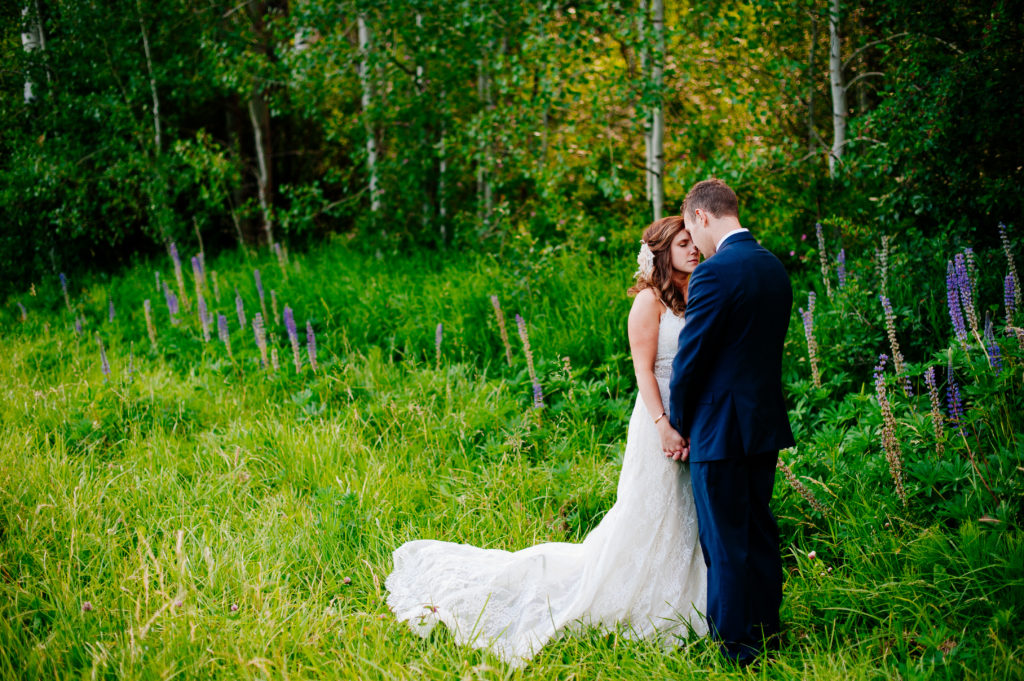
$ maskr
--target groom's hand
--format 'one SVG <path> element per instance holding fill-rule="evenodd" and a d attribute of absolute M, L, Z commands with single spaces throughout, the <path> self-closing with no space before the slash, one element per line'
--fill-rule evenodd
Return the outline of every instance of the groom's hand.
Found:
<path fill-rule="evenodd" d="M 690 453 L 690 443 L 689 438 L 684 437 L 682 440 L 682 446 L 677 450 L 673 452 L 665 452 L 669 457 L 676 461 L 687 461 Z"/>

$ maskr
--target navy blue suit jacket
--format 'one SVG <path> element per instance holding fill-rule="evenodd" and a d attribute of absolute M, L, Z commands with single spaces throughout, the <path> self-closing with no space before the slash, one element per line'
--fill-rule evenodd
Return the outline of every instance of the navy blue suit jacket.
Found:
<path fill-rule="evenodd" d="M 782 393 L 781 370 L 783 347 L 792 308 L 792 288 L 782 263 L 771 253 L 762 247 L 748 231 L 728 237 L 716 254 L 699 264 L 690 279 L 685 328 L 681 331 L 670 384 L 670 422 L 681 435 L 690 438 L 690 462 L 701 462 L 773 452 L 795 445 Z"/>

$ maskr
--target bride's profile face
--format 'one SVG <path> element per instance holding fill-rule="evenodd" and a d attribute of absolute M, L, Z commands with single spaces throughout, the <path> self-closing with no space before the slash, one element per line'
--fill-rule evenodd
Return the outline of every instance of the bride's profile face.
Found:
<path fill-rule="evenodd" d="M 699 262 L 700 257 L 700 253 L 696 245 L 692 240 L 688 231 L 684 229 L 673 238 L 671 246 L 671 262 L 674 270 L 683 272 L 688 274 L 693 272 Z"/>

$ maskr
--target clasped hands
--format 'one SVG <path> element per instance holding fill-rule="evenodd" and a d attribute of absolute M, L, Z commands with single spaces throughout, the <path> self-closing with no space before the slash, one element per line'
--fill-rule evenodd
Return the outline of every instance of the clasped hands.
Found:
<path fill-rule="evenodd" d="M 671 425 L 668 419 L 664 419 L 656 424 L 660 435 L 662 449 L 666 456 L 676 461 L 687 461 L 690 453 L 690 444 L 689 439 L 681 436 Z"/>

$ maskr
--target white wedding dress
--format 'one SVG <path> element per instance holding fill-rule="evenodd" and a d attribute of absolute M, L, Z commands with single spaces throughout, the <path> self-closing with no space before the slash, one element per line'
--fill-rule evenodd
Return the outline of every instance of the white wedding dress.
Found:
<path fill-rule="evenodd" d="M 386 581 L 389 607 L 400 621 L 407 621 L 414 631 L 426 637 L 438 621 L 448 626 L 457 643 L 487 649 L 515 667 L 527 662 L 546 642 L 572 629 L 591 625 L 611 631 L 621 626 L 627 637 L 656 638 L 668 649 L 690 634 L 705 635 L 706 570 L 698 537 L 698 526 L 688 467 L 667 458 L 661 449 L 659 432 L 639 395 L 631 417 L 615 504 L 582 543 L 544 543 L 514 552 L 432 540 L 410 541 L 393 552 L 394 570 Z M 655 369 L 663 403 L 668 410 L 668 384 L 683 319 L 669 311 L 662 313 Z"/>

